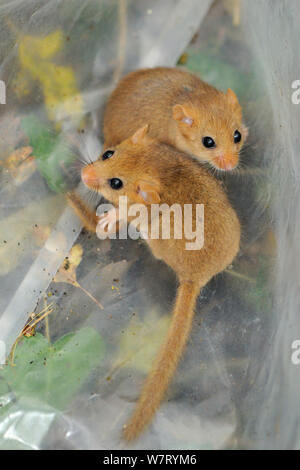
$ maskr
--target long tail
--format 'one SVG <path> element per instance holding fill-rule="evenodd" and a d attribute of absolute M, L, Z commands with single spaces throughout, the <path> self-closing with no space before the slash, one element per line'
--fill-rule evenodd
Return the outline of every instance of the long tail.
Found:
<path fill-rule="evenodd" d="M 190 282 L 185 282 L 179 285 L 171 323 L 168 333 L 157 359 L 143 387 L 141 395 L 134 411 L 128 422 L 123 429 L 124 438 L 128 441 L 134 440 L 144 430 L 151 420 L 164 397 L 166 391 L 175 371 L 180 358 L 182 354 L 190 332 L 194 313 L 194 309 L 199 290 L 198 286 Z"/>

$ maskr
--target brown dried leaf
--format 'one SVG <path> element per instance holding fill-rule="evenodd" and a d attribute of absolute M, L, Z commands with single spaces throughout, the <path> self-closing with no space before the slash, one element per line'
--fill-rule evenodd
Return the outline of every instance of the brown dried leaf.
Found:
<path fill-rule="evenodd" d="M 93 295 L 77 282 L 76 273 L 76 269 L 80 263 L 82 259 L 83 249 L 80 244 L 75 244 L 71 250 L 68 257 L 65 258 L 63 263 L 53 280 L 55 282 L 65 282 L 70 284 L 80 289 L 92 300 L 97 304 L 100 309 L 104 308 L 102 305 Z"/>
<path fill-rule="evenodd" d="M 36 165 L 35 161 L 34 156 L 30 156 L 34 148 L 27 146 L 16 149 L 5 161 L 0 161 L 0 165 L 5 169 L 9 171 L 17 184 L 20 184 L 27 180 L 36 170 Z"/>
<path fill-rule="evenodd" d="M 83 249 L 80 244 L 77 244 L 72 247 L 68 257 L 65 258 L 63 262 L 54 279 L 55 282 L 66 282 L 76 286 L 77 282 L 76 275 L 76 270 L 82 259 Z"/>

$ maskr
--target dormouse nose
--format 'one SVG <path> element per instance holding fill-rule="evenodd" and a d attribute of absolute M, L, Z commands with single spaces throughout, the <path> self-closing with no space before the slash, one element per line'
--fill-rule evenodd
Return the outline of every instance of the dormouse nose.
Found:
<path fill-rule="evenodd" d="M 231 157 L 225 157 L 223 163 L 225 171 L 226 170 L 230 170 L 234 169 L 237 165 L 238 161 L 237 158 Z"/>
<path fill-rule="evenodd" d="M 221 155 L 215 158 L 214 161 L 217 167 L 223 170 L 231 170 L 235 168 L 237 166 L 238 162 L 238 156 L 228 154 L 226 155 Z"/>
<path fill-rule="evenodd" d="M 84 183 L 88 186 L 92 186 L 96 187 L 100 186 L 103 182 L 102 178 L 99 175 L 96 169 L 94 164 L 91 164 L 84 167 L 81 172 L 81 177 Z"/>

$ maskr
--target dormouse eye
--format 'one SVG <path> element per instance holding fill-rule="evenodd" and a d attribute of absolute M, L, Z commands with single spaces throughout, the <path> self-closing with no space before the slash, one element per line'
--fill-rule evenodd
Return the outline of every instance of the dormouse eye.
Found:
<path fill-rule="evenodd" d="M 107 150 L 107 152 L 106 150 L 102 156 L 102 160 L 105 160 L 112 157 L 114 153 L 114 151 L 112 150 Z"/>
<path fill-rule="evenodd" d="M 204 146 L 204 147 L 208 148 L 212 148 L 216 147 L 215 141 L 210 137 L 209 136 L 205 136 L 204 138 L 203 136 L 202 142 Z"/>
<path fill-rule="evenodd" d="M 241 137 L 242 137 L 240 132 L 237 130 L 235 130 L 234 135 L 234 143 L 239 143 L 241 141 Z"/>
<path fill-rule="evenodd" d="M 113 178 L 109 180 L 109 183 L 112 189 L 117 190 L 122 188 L 123 186 L 123 181 L 118 178 Z"/>

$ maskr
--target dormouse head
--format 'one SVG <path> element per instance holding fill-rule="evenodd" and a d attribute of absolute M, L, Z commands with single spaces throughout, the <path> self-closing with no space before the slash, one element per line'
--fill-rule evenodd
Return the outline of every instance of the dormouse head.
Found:
<path fill-rule="evenodd" d="M 160 197 L 159 193 L 160 187 L 159 181 L 151 166 L 147 164 L 147 159 L 145 155 L 153 143 L 153 141 L 147 134 L 148 124 L 135 132 L 133 136 L 123 142 L 119 145 L 105 150 L 100 156 L 98 160 L 91 164 L 86 165 L 82 170 L 81 175 L 83 181 L 87 187 L 102 194 L 108 200 L 117 206 L 119 201 L 119 196 L 127 196 L 128 200 L 128 204 L 141 203 L 147 205 L 160 202 Z"/>
<path fill-rule="evenodd" d="M 242 111 L 236 95 L 230 88 L 226 94 L 217 91 L 212 95 L 203 95 L 203 99 L 199 98 L 192 103 L 177 104 L 173 106 L 172 111 L 173 117 L 177 131 L 176 145 L 183 151 L 193 154 L 200 160 L 204 162 L 208 162 L 214 167 L 220 170 L 232 170 L 238 165 L 239 159 L 239 153 L 243 145 L 248 134 L 248 129 L 242 124 Z"/>

